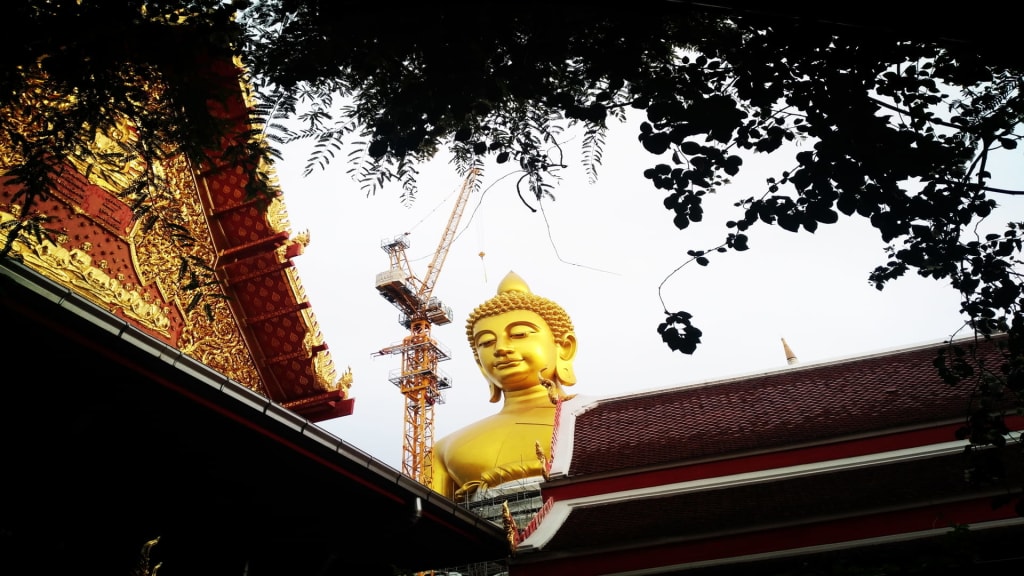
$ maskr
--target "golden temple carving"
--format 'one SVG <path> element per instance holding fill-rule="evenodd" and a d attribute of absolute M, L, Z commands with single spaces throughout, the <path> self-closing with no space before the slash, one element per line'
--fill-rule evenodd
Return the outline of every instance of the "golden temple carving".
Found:
<path fill-rule="evenodd" d="M 162 564 L 161 562 L 153 566 L 151 561 L 152 549 L 160 542 L 160 536 L 146 542 L 141 549 L 136 568 L 132 572 L 132 576 L 157 576 Z"/>
<path fill-rule="evenodd" d="M 166 310 L 156 303 L 148 301 L 145 295 L 124 285 L 120 278 L 108 276 L 101 265 L 95 265 L 87 251 L 80 248 L 68 249 L 44 238 L 41 243 L 27 235 L 21 235 L 13 245 L 13 251 L 24 263 L 37 271 L 82 295 L 91 301 L 110 310 L 119 310 L 125 317 L 167 337 L 170 323 Z M 0 211 L 0 224 L 15 219 L 15 215 L 9 212 Z"/>
<path fill-rule="evenodd" d="M 315 376 L 319 386 L 325 390 L 331 391 L 341 389 L 347 390 L 351 385 L 352 379 L 351 368 L 339 381 L 332 358 L 326 349 L 322 349 L 324 344 L 323 336 L 316 317 L 311 307 L 303 310 L 302 315 L 307 331 L 307 340 L 304 348 L 313 354 Z M 286 271 L 297 302 L 304 302 L 308 301 L 305 289 L 296 271 L 289 267 Z M 303 246 L 308 245 L 308 233 L 305 239 Z M 314 348 L 321 351 L 313 353 Z M 300 244 L 303 237 L 300 233 Z M 343 381 L 347 375 L 347 383 Z"/>
<path fill-rule="evenodd" d="M 126 120 L 121 119 L 111 128 L 105 131 L 97 131 L 95 141 L 87 154 L 84 152 L 71 155 L 68 160 L 81 174 L 86 175 L 91 183 L 115 194 L 124 190 L 146 174 L 148 167 L 159 171 L 159 165 L 148 166 L 138 154 L 133 152 L 138 139 L 134 131 Z M 105 160 L 97 163 L 96 158 Z"/>
<path fill-rule="evenodd" d="M 544 450 L 539 441 L 535 442 L 535 452 L 542 471 L 542 477 L 546 480 L 550 480 L 549 472 L 550 464 L 550 458 L 545 454 Z"/>
<path fill-rule="evenodd" d="M 96 130 L 94 142 L 84 143 L 67 161 L 92 184 L 110 193 L 103 211 L 110 212 L 109 203 L 120 203 L 127 212 L 128 227 L 113 226 L 83 204 L 84 196 L 76 195 L 77 190 L 54 190 L 55 195 L 63 199 L 75 213 L 89 218 L 127 243 L 140 287 L 125 286 L 120 278 L 107 276 L 101 262 L 93 263 L 86 245 L 70 249 L 47 240 L 39 242 L 22 235 L 13 247 L 26 264 L 109 310 L 114 311 L 165 337 L 171 337 L 169 307 L 174 306 L 185 323 L 175 345 L 189 356 L 212 367 L 251 389 L 261 391 L 260 378 L 226 302 L 219 298 L 205 299 L 207 306 L 188 308 L 193 296 L 183 290 L 178 277 L 183 259 L 214 263 L 216 256 L 193 171 L 184 158 L 168 160 L 156 165 L 147 165 L 135 151 L 135 131 L 126 119 L 105 130 Z M 169 234 L 146 233 L 143 223 L 133 219 L 124 199 L 115 197 L 148 171 L 161 186 L 146 188 L 151 214 L 158 215 L 182 230 L 192 240 L 176 243 Z M 32 134 L 32 115 L 27 111 L 42 107 L 52 110 L 72 105 L 74 96 L 48 92 L 44 78 L 36 81 L 37 90 L 24 93 L 21 111 L 8 111 L 26 134 Z M 0 139 L 0 171 L 21 161 L 5 134 Z M 138 288 L 153 285 L 164 300 L 159 304 Z M 22 217 L 20 207 L 10 206 L 0 217 L 6 220 Z"/>
<path fill-rule="evenodd" d="M 346 391 L 350 389 L 353 381 L 353 376 L 351 367 L 349 366 L 339 379 L 335 382 L 334 389 L 344 390 Z"/>
<path fill-rule="evenodd" d="M 164 170 L 169 188 L 177 193 L 153 198 L 154 210 L 173 216 L 176 224 L 184 228 L 195 240 L 185 246 L 177 245 L 167 234 L 144 234 L 139 223 L 134 227 L 129 238 L 136 269 L 143 283 L 154 283 L 167 300 L 175 304 L 185 319 L 185 324 L 178 342 L 178 348 L 187 355 L 216 369 L 250 389 L 261 391 L 259 374 L 238 329 L 227 301 L 223 299 L 207 299 L 208 311 L 198 307 L 188 310 L 192 295 L 182 289 L 177 277 L 182 258 L 196 258 L 206 262 L 215 262 L 216 254 L 199 194 L 193 171 L 183 157 L 168 162 Z"/>
<path fill-rule="evenodd" d="M 520 532 L 516 522 L 510 510 L 507 500 L 502 502 L 502 519 L 506 534 L 506 538 L 509 544 L 510 550 L 514 552 L 520 541 Z"/>
<path fill-rule="evenodd" d="M 575 394 L 567 394 L 562 386 L 560 382 L 545 377 L 541 374 L 538 374 L 538 378 L 541 384 L 547 391 L 549 401 L 556 406 L 560 402 L 570 400 L 575 397 Z"/>
<path fill-rule="evenodd" d="M 275 197 L 269 202 L 266 212 L 267 221 L 271 229 L 277 232 L 288 231 L 290 228 L 290 222 L 286 207 L 280 197 Z"/>
<path fill-rule="evenodd" d="M 223 230 L 216 230 L 222 209 L 245 206 L 246 200 L 234 205 L 210 194 L 212 184 L 231 195 L 240 192 L 248 179 L 265 177 L 272 191 L 278 187 L 273 166 L 262 160 L 255 174 L 235 165 L 225 172 L 201 176 L 184 156 L 146 161 L 134 126 L 125 118 L 107 125 L 81 129 L 83 139 L 66 159 L 70 169 L 59 175 L 48 198 L 35 197 L 28 214 L 8 196 L 0 196 L 0 223 L 40 221 L 42 210 L 56 217 L 47 224 L 65 227 L 47 240 L 21 233 L 11 248 L 11 254 L 48 277 L 159 336 L 184 353 L 258 393 L 270 395 L 247 339 L 254 317 L 228 298 L 240 296 L 235 285 L 226 285 L 229 272 L 214 239 L 223 239 Z M 339 377 L 311 308 L 305 307 L 298 318 L 299 341 L 293 333 L 281 338 L 281 357 L 291 370 L 288 381 L 276 384 L 298 397 L 312 398 L 321 392 L 347 391 L 353 382 L 350 368 Z M 288 287 L 300 306 L 308 303 L 296 271 L 287 266 L 288 260 L 301 253 L 309 243 L 308 230 L 290 235 L 288 214 L 280 195 L 271 194 L 266 209 L 250 216 L 254 232 L 265 233 L 267 227 L 288 239 L 268 255 L 282 265 Z M 52 90 L 41 73 L 16 107 L 2 111 L 24 140 L 45 139 L 42 123 L 50 115 L 75 106 L 75 95 Z M 23 162 L 9 132 L 0 134 L 0 175 Z M 160 86 L 147 86 L 139 92 L 152 103 L 160 98 Z M 255 275 L 276 269 L 261 262 L 249 272 Z M 248 87 L 240 82 L 242 99 L 249 98 Z M 267 309 L 264 320 L 277 311 Z M 143 205 L 146 213 L 132 211 Z M 261 367 L 269 360 L 260 357 Z"/>
<path fill-rule="evenodd" d="M 113 193 L 122 192 L 147 173 L 148 169 L 159 170 L 159 166 L 149 166 L 137 152 L 138 139 L 135 130 L 128 120 L 122 117 L 117 119 L 109 126 L 96 126 L 92 132 L 93 140 L 77 142 L 77 149 L 67 156 L 67 161 L 91 183 Z M 5 111 L 7 118 L 16 128 L 18 133 L 29 140 L 40 138 L 47 131 L 41 130 L 48 114 L 57 114 L 70 110 L 76 103 L 75 95 L 52 90 L 43 74 L 39 72 L 29 80 L 29 85 L 35 88 L 21 93 L 19 109 Z M 0 134 L 0 170 L 23 162 L 8 134 Z M 143 84 L 140 92 L 146 94 L 151 101 L 159 97 L 160 87 Z M 83 127 L 79 134 L 83 136 L 90 133 L 89 127 Z"/>

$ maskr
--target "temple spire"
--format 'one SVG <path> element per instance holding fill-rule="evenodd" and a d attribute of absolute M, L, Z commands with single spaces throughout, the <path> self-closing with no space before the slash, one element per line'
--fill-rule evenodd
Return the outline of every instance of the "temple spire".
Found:
<path fill-rule="evenodd" d="M 784 338 L 781 339 L 785 355 L 786 355 L 787 364 L 792 365 L 797 364 L 798 360 L 796 356 L 793 352 Z"/>

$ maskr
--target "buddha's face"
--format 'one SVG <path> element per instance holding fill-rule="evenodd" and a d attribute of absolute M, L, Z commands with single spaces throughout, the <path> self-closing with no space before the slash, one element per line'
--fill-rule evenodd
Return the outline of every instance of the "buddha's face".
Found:
<path fill-rule="evenodd" d="M 512 311 L 479 319 L 473 326 L 473 340 L 479 360 L 480 369 L 492 384 L 507 393 L 532 387 L 540 384 L 539 374 L 543 374 L 545 378 L 552 378 L 559 360 L 560 346 L 546 322 L 536 313 L 529 311 Z"/>

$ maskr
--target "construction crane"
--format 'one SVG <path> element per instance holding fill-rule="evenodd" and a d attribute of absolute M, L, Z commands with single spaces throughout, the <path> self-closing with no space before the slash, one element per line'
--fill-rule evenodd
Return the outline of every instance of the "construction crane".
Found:
<path fill-rule="evenodd" d="M 431 326 L 449 324 L 452 319 L 452 310 L 431 294 L 444 263 L 477 175 L 476 169 L 471 169 L 463 183 L 454 207 L 437 248 L 422 279 L 413 274 L 406 254 L 409 232 L 381 242 L 381 247 L 389 256 L 390 268 L 376 276 L 376 286 L 381 295 L 400 310 L 399 323 L 410 331 L 401 343 L 381 349 L 374 356 L 401 355 L 401 370 L 390 374 L 389 381 L 397 387 L 405 398 L 405 405 L 402 473 L 424 485 L 431 486 L 430 462 L 433 446 L 434 424 L 434 406 L 443 402 L 442 391 L 451 387 L 451 379 L 437 369 L 438 362 L 450 359 L 450 353 L 431 337 Z"/>

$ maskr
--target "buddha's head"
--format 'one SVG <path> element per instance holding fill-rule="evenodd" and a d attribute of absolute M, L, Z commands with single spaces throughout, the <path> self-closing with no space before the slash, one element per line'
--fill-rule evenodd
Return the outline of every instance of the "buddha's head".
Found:
<path fill-rule="evenodd" d="M 515 272 L 510 272 L 499 285 L 497 295 L 477 307 L 469 316 L 466 326 L 467 336 L 476 361 L 490 385 L 490 402 L 498 402 L 504 393 L 540 385 L 543 378 L 559 384 L 573 385 L 576 381 L 572 363 L 576 350 L 576 341 L 572 321 L 562 307 L 547 299 L 533 294 L 525 282 Z"/>

